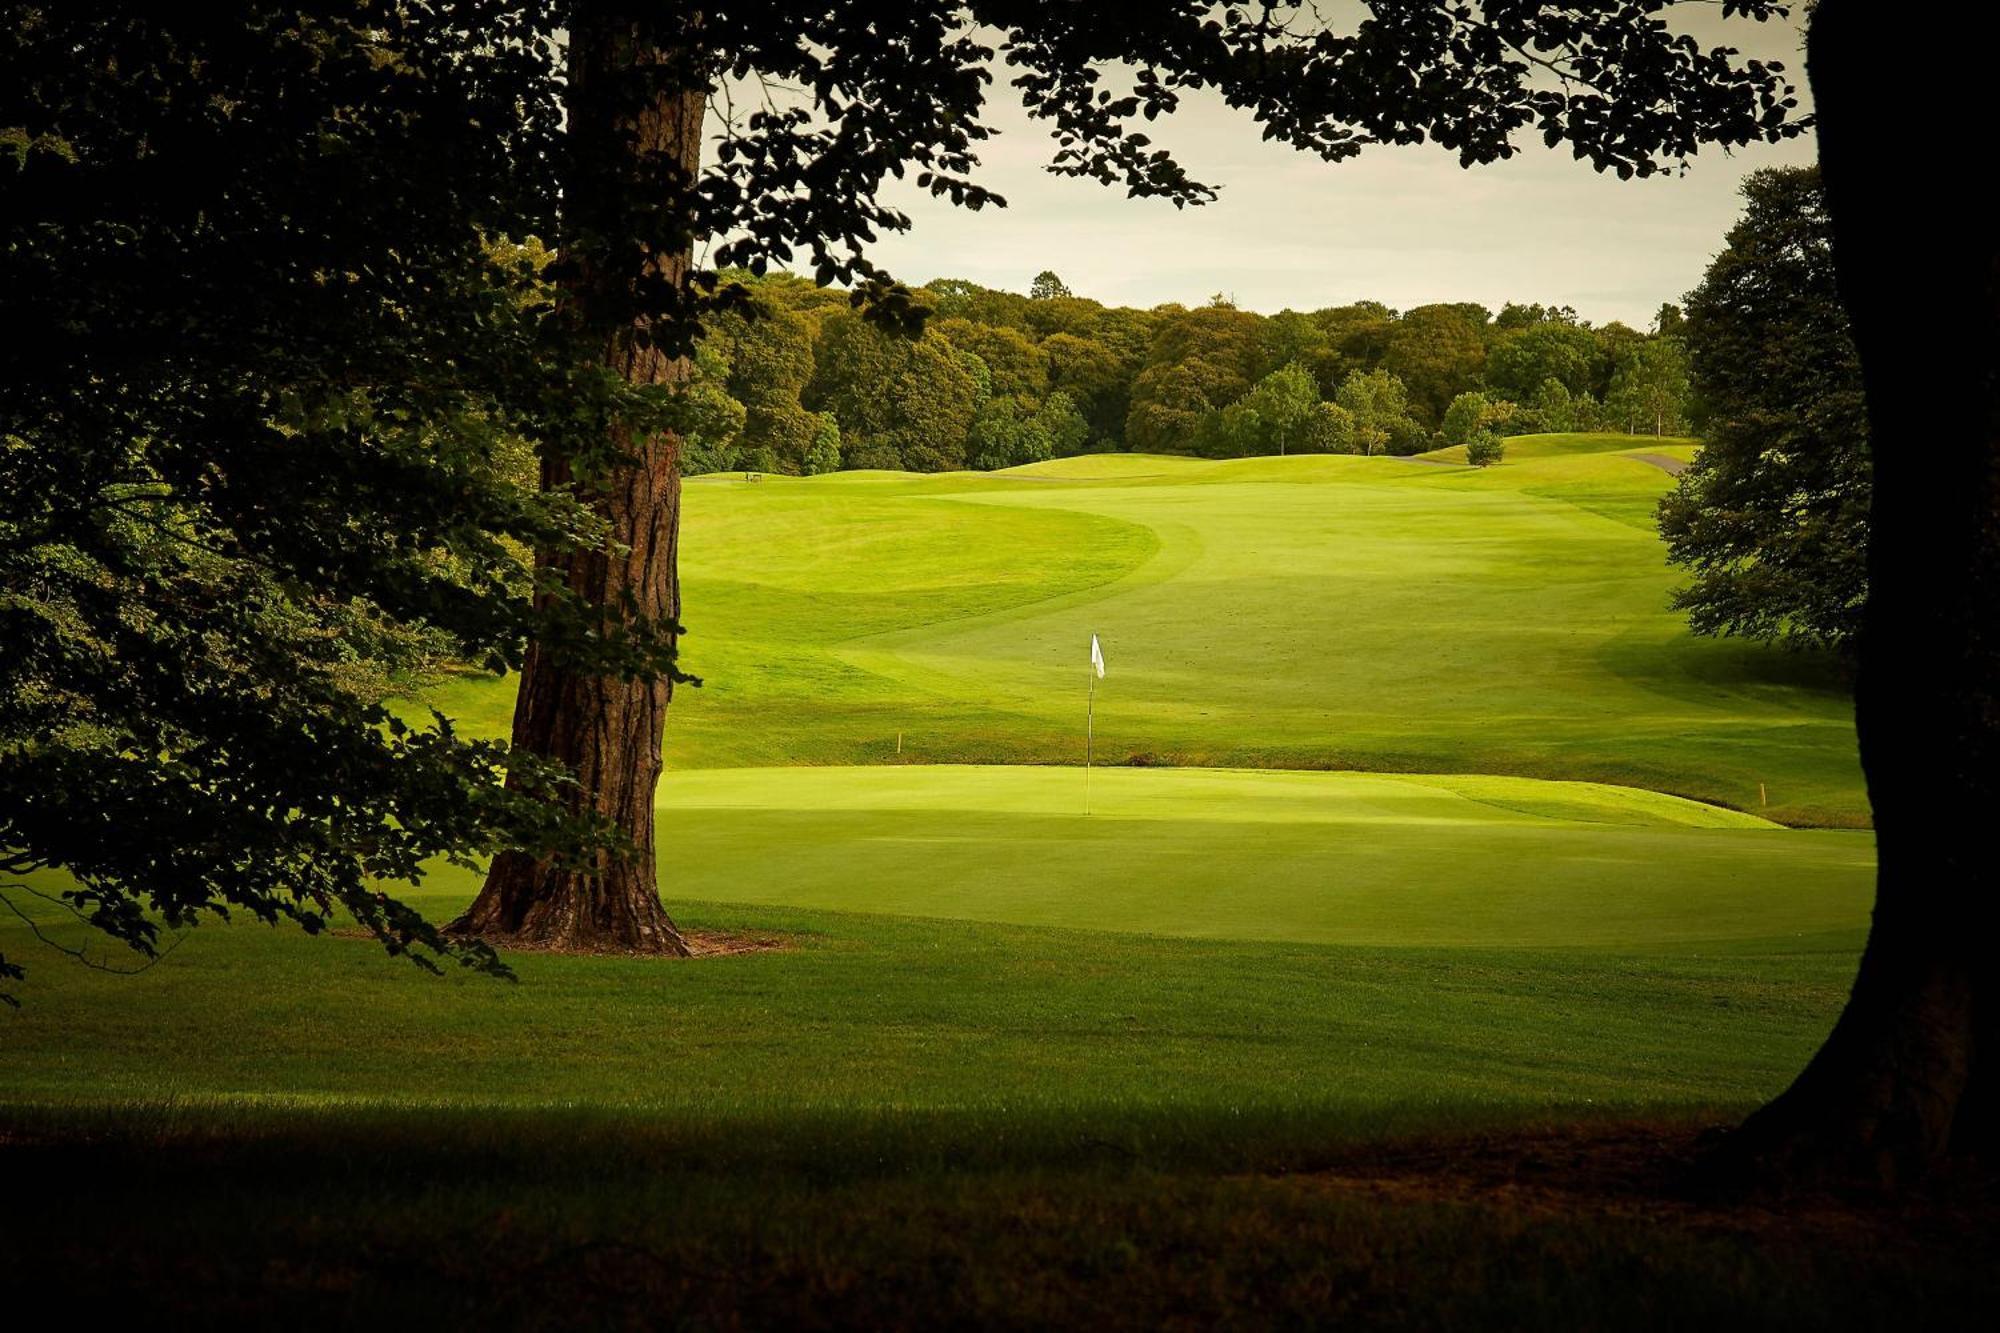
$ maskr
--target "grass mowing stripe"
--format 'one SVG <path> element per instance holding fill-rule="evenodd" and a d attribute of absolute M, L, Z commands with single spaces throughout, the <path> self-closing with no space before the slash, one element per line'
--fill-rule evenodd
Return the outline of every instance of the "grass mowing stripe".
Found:
<path fill-rule="evenodd" d="M 688 485 L 685 581 L 689 661 L 709 683 L 678 696 L 666 739 L 670 766 L 683 769 L 798 763 L 1065 763 L 1077 760 L 1083 643 L 1101 632 L 1112 666 L 1097 713 L 1105 758 L 1191 765 L 1501 774 L 1649 787 L 1805 825 L 1863 826 L 1867 818 L 1846 690 L 1827 663 L 1739 642 L 1695 640 L 1666 603 L 1680 576 L 1668 568 L 1650 516 L 1668 475 L 1622 454 L 1688 448 L 1625 435 L 1518 438 L 1506 464 L 1475 470 L 1330 456 L 1210 461 L 1119 454 L 1059 460 L 1005 473 L 774 478 L 753 487 L 722 476 Z M 434 699 L 473 732 L 504 734 L 514 682 L 464 679 Z"/>

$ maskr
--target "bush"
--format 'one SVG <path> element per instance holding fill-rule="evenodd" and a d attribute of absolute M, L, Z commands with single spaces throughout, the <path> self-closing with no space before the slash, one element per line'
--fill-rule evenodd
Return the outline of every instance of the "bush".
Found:
<path fill-rule="evenodd" d="M 1501 437 L 1493 430 L 1480 430 L 1466 445 L 1468 463 L 1476 467 L 1486 467 L 1500 462 L 1504 455 L 1505 446 Z"/>

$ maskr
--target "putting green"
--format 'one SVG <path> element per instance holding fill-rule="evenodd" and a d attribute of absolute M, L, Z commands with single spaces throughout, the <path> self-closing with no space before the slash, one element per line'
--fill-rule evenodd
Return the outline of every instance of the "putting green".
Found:
<path fill-rule="evenodd" d="M 1086 640 L 1102 635 L 1111 669 L 1097 696 L 1099 759 L 1191 766 L 1479 773 L 1604 782 L 1686 795 L 1804 825 L 1862 826 L 1867 818 L 1846 693 L 1820 663 L 1756 645 L 1695 639 L 1666 604 L 1680 577 L 1666 566 L 1651 511 L 1671 478 L 1634 454 L 1688 449 L 1635 436 L 1518 438 L 1506 464 L 1483 470 L 1388 458 L 1305 457 L 1210 461 L 1143 455 L 1085 456 L 994 474 L 847 473 L 815 478 L 698 477 L 687 486 L 685 663 L 707 683 L 677 695 L 667 732 L 670 768 L 914 762 L 1080 763 Z M 473 732 L 505 733 L 514 682 L 466 679 L 434 699 Z"/>
<path fill-rule="evenodd" d="M 1111 769 L 1091 772 L 1087 800 L 1081 769 L 1039 767 L 884 766 L 686 772 L 661 785 L 662 884 L 668 898 L 1209 938 L 1380 946 L 1476 947 L 1627 946 L 1751 939 L 1858 929 L 1865 924 L 1872 894 L 1873 844 L 1868 833 L 1786 830 L 1748 816 L 1638 790 L 1516 779 L 1206 770 Z"/>

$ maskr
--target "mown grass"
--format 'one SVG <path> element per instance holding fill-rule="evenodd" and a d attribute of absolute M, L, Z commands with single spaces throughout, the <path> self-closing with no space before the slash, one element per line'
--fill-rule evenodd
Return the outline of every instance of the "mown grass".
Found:
<path fill-rule="evenodd" d="M 681 924 L 782 946 L 689 962 L 512 954 L 519 983 L 422 974 L 368 942 L 244 924 L 193 931 L 159 965 L 128 977 L 64 964 L 4 922 L 0 950 L 35 964 L 21 1011 L 0 1015 L 0 1278 L 84 1293 L 93 1314 L 174 1324 L 808 1327 L 1389 1325 L 1516 1328 L 1972 1324 L 1993 1288 L 1975 1240 L 1851 1219 L 1814 1231 L 1661 1203 L 1658 1185 L 1592 1192 L 1592 1168 L 1554 1148 L 1544 1176 L 1464 1193 L 1368 1165 L 1403 1144 L 1634 1125 L 1670 1138 L 1735 1118 L 1784 1086 L 1833 1024 L 1864 934 L 1873 848 L 1867 832 L 1775 828 L 1865 821 L 1843 691 L 1816 662 L 1689 638 L 1672 614 L 1649 511 L 1667 475 L 1593 440 L 1537 440 L 1486 472 L 1403 460 L 1082 458 L 991 477 L 862 475 L 689 486 L 688 664 L 709 682 L 676 698 L 661 803 L 662 886 Z M 512 683 L 463 679 L 434 700 L 476 730 L 502 731 Z M 1081 758 L 1084 645 L 1098 631 L 1112 661 L 1097 698 L 1098 772 L 1047 766 Z M 409 893 L 438 919 L 462 907 L 473 880 L 445 870 Z M 71 945 L 81 929 L 37 908 L 36 924 Z"/>
<path fill-rule="evenodd" d="M 667 965 L 655 960 L 514 955 L 517 986 L 465 974 L 431 979 L 362 939 L 317 940 L 266 927 L 202 928 L 162 964 L 134 977 L 44 964 L 27 1006 L 7 1017 L 0 1072 L 6 1102 L 89 1106 L 178 1103 L 193 1107 L 506 1105 L 643 1108 L 665 1114 L 722 1117 L 826 1111 L 1062 1111 L 1083 1120 L 1180 1105 L 1196 1115 L 1329 1106 L 1371 1124 L 1489 1114 L 1532 1115 L 1582 1105 L 1744 1107 L 1776 1090 L 1832 1022 L 1858 947 L 1860 926 L 1635 949 L 1344 947 L 1289 941 L 1201 940 L 729 904 L 680 905 L 683 924 L 772 934 L 790 949 Z M 437 894 L 418 900 L 441 915 L 464 899 Z M 6 933 L 9 956 L 27 952 L 16 926 Z"/>
<path fill-rule="evenodd" d="M 1683 1202 L 1670 1176 L 1621 1183 L 1566 1145 L 1635 1121 L 1668 1138 L 1736 1116 L 1782 1085 L 1830 1026 L 1852 967 L 1859 931 L 1642 949 L 1409 949 L 1199 940 L 701 904 L 683 922 L 787 939 L 793 949 L 686 963 L 520 955 L 520 985 L 419 975 L 358 940 L 316 941 L 251 927 L 201 932 L 161 967 L 129 979 L 67 971 L 12 1020 L 0 1063 L 0 1132 L 9 1180 L 0 1273 L 11 1287 L 81 1290 L 93 1315 L 171 1325 L 610 1327 L 1260 1327 L 1282 1324 L 1492 1328 L 1681 1328 L 1696 1320 L 1840 1327 L 1978 1327 L 1993 1290 L 1983 1248 L 1958 1213 L 1772 1222 L 1787 1215 Z M 1455 1162 L 1463 1137 L 1505 1136 L 1527 1175 L 1470 1190 L 1396 1164 L 1412 1144 Z"/>
<path fill-rule="evenodd" d="M 1084 774 L 1072 768 L 879 767 L 712 770 L 677 774 L 662 787 L 663 878 L 670 894 L 708 900 L 1220 938 L 1405 946 L 1610 947 L 1686 943 L 1854 928 L 1864 924 L 1873 893 L 1873 840 L 1866 832 L 1788 830 L 1733 812 L 1633 790 L 1499 778 L 1125 768 Z"/>
<path fill-rule="evenodd" d="M 1667 604 L 1680 577 L 1666 566 L 1651 514 L 1669 475 L 1627 454 L 1676 448 L 1633 436 L 1516 439 L 1507 464 L 1484 471 L 1381 458 L 1309 457 L 1218 462 L 1147 456 L 1089 456 L 988 475 L 696 479 L 687 489 L 685 661 L 707 684 L 677 696 L 667 742 L 671 768 L 889 762 L 1080 763 L 1086 644 L 1100 633 L 1112 667 L 1097 700 L 1099 759 L 1209 766 L 1482 773 L 1603 782 L 1677 793 L 1803 825 L 1862 826 L 1867 819 L 1846 691 L 1827 663 L 1749 644 L 1694 639 Z M 504 732 L 514 683 L 465 678 L 434 700 L 474 730 Z"/>
<path fill-rule="evenodd" d="M 725 904 L 688 904 L 682 924 L 785 941 L 788 950 L 675 962 L 515 954 L 520 983 L 422 975 L 360 939 L 316 940 L 250 925 L 197 931 L 163 965 L 129 978 L 46 966 L 0 1047 L 0 1135 L 10 1180 L 0 1270 L 11 1284 L 87 1284 L 93 1313 L 202 1324 L 494 1323 L 504 1327 L 705 1326 L 1206 1326 L 1334 1319 L 1547 1328 L 1571 1318 L 1661 1328 L 1690 1313 L 1855 1318 L 1895 1297 L 1946 1317 L 1972 1281 L 1955 1258 L 1839 1267 L 1815 1244 L 1775 1250 L 1566 1206 L 1494 1213 L 1448 1200 L 1386 1198 L 1342 1183 L 1354 1155 L 1417 1136 L 1510 1133 L 1556 1124 L 1695 1124 L 1739 1114 L 1779 1087 L 1831 1025 L 1859 946 L 1859 930 L 1636 948 L 1414 948 L 1194 939 Z M 441 915 L 463 899 L 437 892 L 420 900 Z"/>

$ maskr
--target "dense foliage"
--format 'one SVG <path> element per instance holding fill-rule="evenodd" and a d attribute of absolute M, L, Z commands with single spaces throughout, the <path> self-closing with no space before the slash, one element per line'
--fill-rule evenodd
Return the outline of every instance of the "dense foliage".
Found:
<path fill-rule="evenodd" d="M 1835 279 L 1829 222 L 1816 168 L 1758 171 L 1743 186 L 1747 208 L 1698 288 L 1688 296 L 1685 331 L 1697 406 L 1704 419 L 1704 447 L 1660 507 L 1661 528 L 1673 560 L 1695 576 L 1675 600 L 1697 632 L 1851 649 L 1866 596 L 1871 467 L 1861 372 Z"/>
<path fill-rule="evenodd" d="M 839 467 L 892 469 L 995 468 L 1082 452 L 1126 449 L 1223 457 L 1294 453 L 1412 453 L 1471 440 L 1450 418 L 1450 406 L 1469 395 L 1478 399 L 1478 425 L 1491 433 L 1584 430 L 1675 433 L 1685 429 L 1687 382 L 1679 340 L 1616 323 L 1594 327 L 1563 306 L 1507 305 L 1497 314 L 1470 303 L 1424 306 L 1400 313 L 1373 301 L 1265 317 L 1217 299 L 1201 307 L 1112 308 L 1077 295 L 1054 272 L 1040 274 L 1029 297 L 946 279 L 913 290 L 915 308 L 933 312 L 915 341 L 871 325 L 838 293 L 785 274 L 737 274 L 760 316 L 732 312 L 712 319 L 701 379 L 741 405 L 742 433 L 718 437 L 689 459 L 691 470 L 825 471 L 826 453 L 809 463 L 815 417 L 837 428 Z"/>
<path fill-rule="evenodd" d="M 550 317 L 540 251 L 495 240 L 553 226 L 557 192 L 545 162 L 560 125 L 546 46 L 505 5 L 459 5 L 457 17 L 483 22 L 478 59 L 425 5 L 190 8 L 165 25 L 107 7 L 10 7 L 0 25 L 0 280 L 10 324 L 0 368 L 0 901 L 54 891 L 35 871 L 67 870 L 60 899 L 86 921 L 145 954 L 206 911 L 292 919 L 315 931 L 344 910 L 398 950 L 498 967 L 489 951 L 452 943 L 376 884 L 417 878 L 429 857 L 467 858 L 513 845 L 577 848 L 603 832 L 538 798 L 563 776 L 499 746 L 460 738 L 441 717 L 414 724 L 385 707 L 386 693 L 449 659 L 508 669 L 532 631 L 553 651 L 612 671 L 671 671 L 671 640 L 642 624 L 607 633 L 590 608 L 551 586 L 535 601 L 524 550 L 601 542 L 603 533 L 571 495 L 524 486 L 537 448 L 608 463 L 613 429 L 671 417 L 678 407 L 568 353 L 575 331 Z"/>

